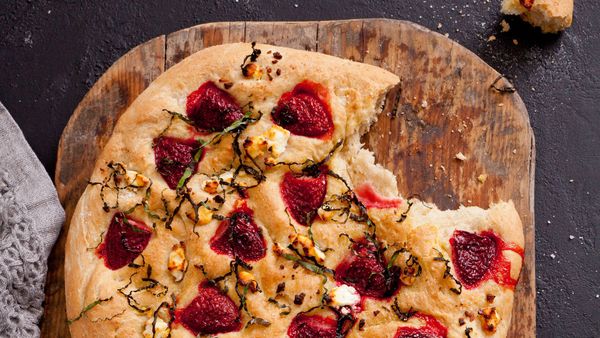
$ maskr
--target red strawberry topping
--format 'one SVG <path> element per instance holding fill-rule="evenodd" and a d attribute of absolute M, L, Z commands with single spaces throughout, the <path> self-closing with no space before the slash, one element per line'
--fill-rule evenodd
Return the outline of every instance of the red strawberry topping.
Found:
<path fill-rule="evenodd" d="M 256 261 L 264 257 L 266 253 L 266 243 L 261 232 L 253 218 L 253 212 L 245 203 L 238 207 L 230 213 L 228 219 L 221 222 L 210 242 L 211 249 L 217 253 L 239 258 L 246 262 L 251 261 Z"/>
<path fill-rule="evenodd" d="M 402 204 L 402 200 L 398 198 L 390 198 L 384 197 L 378 194 L 370 183 L 364 183 L 357 187 L 354 191 L 357 197 L 363 205 L 367 208 L 375 208 L 379 209 L 390 208 L 397 208 Z"/>
<path fill-rule="evenodd" d="M 198 89 L 190 94 L 187 99 L 186 110 L 187 115 L 193 122 L 196 127 L 205 131 L 215 132 L 222 131 L 235 121 L 243 117 L 242 109 L 240 107 L 231 95 L 225 91 L 217 87 L 213 82 L 207 81 L 201 85 Z"/>
<path fill-rule="evenodd" d="M 323 138 L 331 135 L 334 127 L 330 108 L 328 102 L 328 93 L 326 88 L 317 83 L 306 80 L 295 86 L 291 92 L 284 93 L 280 98 L 272 113 L 273 122 L 288 130 L 293 134 L 303 136 L 317 138 Z"/>
<path fill-rule="evenodd" d="M 438 320 L 431 316 L 418 313 L 414 316 L 424 321 L 426 323 L 420 327 L 399 327 L 394 337 L 395 338 L 443 338 L 447 337 L 447 328 L 441 324 Z"/>
<path fill-rule="evenodd" d="M 523 249 L 513 245 L 508 245 L 497 235 L 491 231 L 485 231 L 480 234 L 471 233 L 466 231 L 456 230 L 450 240 L 452 251 L 452 262 L 456 270 L 457 277 L 468 290 L 476 287 L 482 282 L 491 278 L 495 280 L 498 284 L 507 286 L 513 289 L 516 284 L 518 282 L 510 277 L 510 262 L 502 255 L 502 251 L 507 250 L 516 252 L 522 256 L 523 254 Z"/>
<path fill-rule="evenodd" d="M 336 281 L 352 286 L 363 296 L 367 296 L 381 299 L 391 297 L 398 290 L 399 286 L 400 268 L 394 266 L 386 270 L 387 263 L 385 258 L 378 249 L 375 244 L 364 238 L 353 244 L 352 251 L 337 267 L 335 271 L 335 277 Z"/>
<path fill-rule="evenodd" d="M 284 176 L 280 186 L 280 193 L 288 211 L 294 220 L 300 224 L 306 226 L 312 223 L 316 215 L 316 211 L 323 203 L 327 189 L 327 167 L 322 167 L 317 177 L 303 176 L 297 176 L 288 171 Z"/>
<path fill-rule="evenodd" d="M 113 217 L 103 241 L 96 251 L 97 255 L 104 259 L 105 266 L 112 270 L 117 270 L 133 262 L 141 253 L 146 247 L 150 239 L 152 233 L 152 229 L 146 226 L 144 223 L 125 216 L 122 212 L 117 212 Z"/>
<path fill-rule="evenodd" d="M 155 164 L 158 171 L 171 189 L 175 189 L 184 173 L 189 166 L 194 163 L 194 156 L 198 150 L 200 145 L 195 139 L 180 139 L 172 137 L 162 136 L 154 140 L 154 144 Z M 199 161 L 194 164 L 194 172 L 199 162 Z M 204 149 L 200 159 L 201 160 L 204 153 Z"/>
<path fill-rule="evenodd" d="M 205 282 L 200 285 L 198 295 L 185 308 L 176 310 L 175 314 L 176 322 L 181 324 L 195 335 L 208 335 L 238 331 L 241 329 L 242 325 L 238 307 L 229 296 L 224 293 L 215 286 Z"/>
<path fill-rule="evenodd" d="M 520 4 L 526 8 L 526 9 L 530 10 L 532 7 L 534 3 L 534 0 L 520 0 Z"/>
<path fill-rule="evenodd" d="M 288 336 L 291 338 L 336 338 L 337 320 L 330 318 L 317 315 L 308 315 L 300 313 L 294 318 L 288 329 Z"/>

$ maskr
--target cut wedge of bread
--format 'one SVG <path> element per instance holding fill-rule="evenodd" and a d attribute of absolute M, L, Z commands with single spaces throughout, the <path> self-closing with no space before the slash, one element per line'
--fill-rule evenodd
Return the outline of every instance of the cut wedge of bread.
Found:
<path fill-rule="evenodd" d="M 520 15 L 522 19 L 532 25 L 540 28 L 545 33 L 556 33 L 570 27 L 572 23 L 573 14 L 574 0 L 537 0 L 533 1 L 533 5 L 529 9 L 522 4 L 520 0 L 503 0 L 501 9 L 502 13 L 509 15 Z"/>

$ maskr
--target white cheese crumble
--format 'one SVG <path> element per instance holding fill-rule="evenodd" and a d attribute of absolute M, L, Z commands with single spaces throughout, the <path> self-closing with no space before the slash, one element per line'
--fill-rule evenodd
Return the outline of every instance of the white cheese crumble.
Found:
<path fill-rule="evenodd" d="M 206 192 L 210 194 L 216 194 L 218 191 L 219 185 L 219 181 L 215 179 L 206 179 L 202 184 L 202 189 Z"/>
<path fill-rule="evenodd" d="M 275 158 L 279 157 L 285 150 L 291 133 L 287 130 L 277 125 L 275 125 L 269 129 L 266 133 L 266 140 L 268 145 L 268 149 Z"/>
<path fill-rule="evenodd" d="M 156 318 L 156 322 L 154 328 L 154 335 L 153 332 L 153 328 L 152 326 L 154 321 L 154 317 L 150 317 L 146 322 L 145 327 L 143 333 L 143 338 L 166 338 L 170 336 L 170 329 L 168 323 L 159 317 Z"/>
<path fill-rule="evenodd" d="M 357 305 L 360 301 L 361 297 L 360 296 L 354 287 L 343 284 L 337 287 L 334 287 L 330 292 L 331 304 L 336 307 L 347 306 L 352 306 Z"/>
<path fill-rule="evenodd" d="M 290 240 L 293 247 L 299 252 L 305 256 L 314 258 L 318 263 L 322 263 L 325 259 L 325 255 L 315 244 L 309 237 L 302 235 L 298 234 L 290 235 Z"/>
<path fill-rule="evenodd" d="M 131 170 L 127 170 L 126 173 L 126 178 L 127 184 L 132 186 L 135 187 L 142 187 L 146 186 L 149 182 L 148 178 L 136 172 Z"/>
<path fill-rule="evenodd" d="M 172 249 L 169 255 L 168 264 L 168 269 L 176 282 L 181 281 L 184 277 L 186 270 L 187 270 L 188 262 L 185 256 L 185 246 L 181 243 L 179 244 L 175 244 Z"/>
<path fill-rule="evenodd" d="M 245 140 L 243 145 L 248 155 L 254 158 L 262 156 L 267 152 L 269 153 L 265 163 L 273 162 L 285 151 L 291 132 L 279 126 L 275 125 L 260 135 L 249 137 Z"/>

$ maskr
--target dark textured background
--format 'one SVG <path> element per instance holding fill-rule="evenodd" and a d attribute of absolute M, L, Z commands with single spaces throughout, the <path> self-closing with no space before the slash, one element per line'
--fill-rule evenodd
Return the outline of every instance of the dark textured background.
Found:
<path fill-rule="evenodd" d="M 538 301 L 538 336 L 543 337 L 600 337 L 600 239 L 598 232 L 600 225 L 600 0 L 576 0 L 574 26 L 561 35 L 543 35 L 514 18 L 507 19 L 513 27 L 509 33 L 500 33 L 499 0 L 446 0 L 346 1 L 340 0 L 288 1 L 242 0 L 212 1 L 120 1 L 50 1 L 0 0 L 0 98 L 23 130 L 27 139 L 49 172 L 53 175 L 58 139 L 71 113 L 87 91 L 104 71 L 127 50 L 153 37 L 205 22 L 243 20 L 316 20 L 371 17 L 384 17 L 410 20 L 444 33 L 473 51 L 499 71 L 512 77 L 529 111 L 537 142 L 536 188 L 535 192 Z M 493 33 L 498 39 L 490 44 L 486 40 Z"/>

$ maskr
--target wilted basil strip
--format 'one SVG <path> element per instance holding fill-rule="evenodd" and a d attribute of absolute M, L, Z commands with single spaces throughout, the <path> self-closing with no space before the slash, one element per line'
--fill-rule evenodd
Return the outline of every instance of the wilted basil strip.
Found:
<path fill-rule="evenodd" d="M 100 197 L 103 203 L 103 211 L 108 212 L 112 209 L 119 209 L 119 197 L 120 191 L 125 190 L 137 191 L 142 187 L 131 184 L 121 185 L 122 182 L 127 180 L 123 178 L 127 176 L 127 171 L 123 164 L 111 161 L 106 165 L 110 171 L 109 173 L 102 182 L 87 181 L 89 185 L 96 185 L 100 186 Z M 116 195 L 116 200 L 114 205 L 109 205 L 106 200 L 105 193 L 106 188 L 107 189 L 114 191 Z M 152 183 L 151 181 L 145 192 L 147 197 Z M 133 209 L 137 206 L 136 204 Z"/>
<path fill-rule="evenodd" d="M 99 236 L 99 239 L 98 244 L 93 247 L 88 247 L 87 250 L 89 251 L 93 251 L 97 250 L 100 245 L 102 244 L 105 231 L 102 231 Z"/>
<path fill-rule="evenodd" d="M 450 277 L 458 286 L 458 288 L 453 287 L 449 289 L 451 291 L 458 295 L 462 293 L 462 285 L 458 279 L 454 277 L 454 276 L 451 272 L 450 261 L 444 257 L 444 256 L 440 250 L 434 248 L 434 250 L 438 252 L 438 256 L 434 257 L 434 261 L 437 261 L 444 262 L 445 266 L 444 276 L 443 277 L 444 279 L 448 277 Z"/>
<path fill-rule="evenodd" d="M 91 303 L 84 307 L 77 317 L 74 318 L 66 321 L 69 325 L 76 321 L 82 318 L 85 313 L 89 311 L 96 306 L 104 302 L 107 302 L 113 299 L 112 295 L 111 297 L 103 299 L 99 299 Z"/>
<path fill-rule="evenodd" d="M 387 266 L 388 271 L 392 267 L 395 261 L 401 253 L 408 253 L 409 255 L 405 262 L 407 266 L 403 271 L 403 274 L 409 274 L 413 277 L 417 277 L 421 275 L 422 271 L 422 267 L 419 261 L 418 257 L 414 256 L 409 250 L 404 247 L 397 250 L 393 253 Z M 412 272 L 408 270 L 414 269 Z"/>
<path fill-rule="evenodd" d="M 314 177 L 320 175 L 320 167 L 327 163 L 338 149 L 344 144 L 343 140 L 339 140 L 324 158 L 318 161 L 311 159 L 307 159 L 302 162 L 278 162 L 273 164 L 272 166 L 287 166 L 292 172 L 296 173 L 300 173 L 306 176 L 310 176 Z M 295 168 L 296 166 L 301 168 Z"/>
<path fill-rule="evenodd" d="M 154 312 L 153 314 L 152 331 L 152 337 L 155 337 L 156 333 L 156 324 L 160 314 L 161 309 L 165 306 L 167 310 L 169 315 L 169 321 L 167 325 L 170 328 L 173 321 L 174 321 L 174 316 L 171 314 L 174 312 L 174 308 L 168 303 L 166 302 L 162 302 Z M 173 304 L 175 304 L 175 301 L 173 301 Z M 169 332 L 169 336 L 170 338 L 170 334 Z"/>
<path fill-rule="evenodd" d="M 249 265 L 237 257 L 232 263 L 231 267 L 234 275 L 236 276 L 235 290 L 240 302 L 239 308 L 244 310 L 251 319 L 246 323 L 245 328 L 247 328 L 252 325 L 257 324 L 263 326 L 270 326 L 271 324 L 269 321 L 259 317 L 254 316 L 247 308 L 246 295 L 248 291 L 248 286 L 241 283 L 239 279 L 239 267 L 241 266 L 248 270 L 252 270 L 252 266 Z M 244 287 L 240 293 L 240 286 Z M 259 287 L 257 292 L 262 292 Z"/>
<path fill-rule="evenodd" d="M 109 321 L 119 316 L 123 315 L 126 311 L 126 309 L 124 309 L 120 312 L 116 313 L 113 315 L 109 317 L 103 318 L 99 318 L 91 320 L 91 322 L 96 323 L 105 321 Z"/>
<path fill-rule="evenodd" d="M 130 290 L 129 292 L 125 291 L 133 284 L 133 277 L 139 273 L 135 271 L 129 278 L 129 282 L 124 286 L 116 290 L 127 299 L 129 306 L 140 312 L 146 312 L 150 310 L 150 307 L 145 306 L 141 304 L 134 298 L 134 294 L 145 291 L 149 291 L 153 295 L 160 298 L 166 295 L 168 291 L 168 287 L 162 284 L 156 280 L 151 277 L 152 271 L 152 267 L 149 265 L 147 265 L 147 271 L 146 276 L 141 278 L 142 283 L 143 282 L 147 284 L 137 289 Z M 156 287 L 162 288 L 157 292 L 151 292 L 150 290 L 154 289 Z"/>
<path fill-rule="evenodd" d="M 251 54 L 245 56 L 242 63 L 240 67 L 244 76 L 248 76 L 249 74 L 247 67 L 251 64 L 250 63 L 256 62 L 256 61 L 261 54 L 261 50 L 256 48 L 255 49 L 256 43 L 254 40 L 251 44 L 252 52 Z"/>
<path fill-rule="evenodd" d="M 317 265 L 316 263 L 312 263 L 301 258 L 290 254 L 283 254 L 282 257 L 288 260 L 294 261 L 308 270 L 326 277 L 326 273 L 334 274 L 334 271 L 330 269 L 323 266 Z"/>
<path fill-rule="evenodd" d="M 276 305 L 277 306 L 281 309 L 285 309 L 279 313 L 281 314 L 279 315 L 284 316 L 289 315 L 291 312 L 291 308 L 289 305 L 280 303 L 276 300 L 273 298 L 269 298 L 268 301 L 269 302 Z"/>
<path fill-rule="evenodd" d="M 405 312 L 402 311 L 399 306 L 397 296 L 395 299 L 394 297 L 394 302 L 391 306 L 392 309 L 396 315 L 400 320 L 405 322 L 417 313 L 417 311 L 414 311 L 412 307 L 407 311 Z"/>

